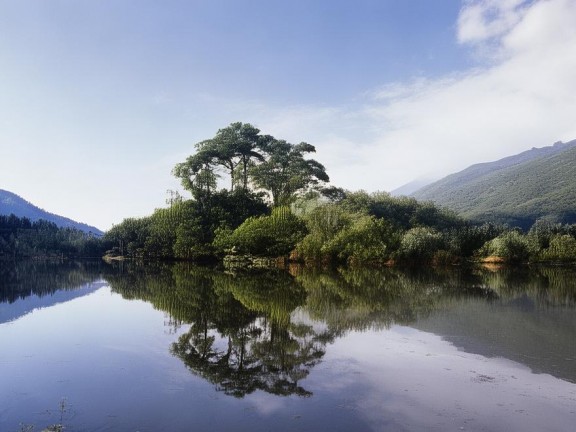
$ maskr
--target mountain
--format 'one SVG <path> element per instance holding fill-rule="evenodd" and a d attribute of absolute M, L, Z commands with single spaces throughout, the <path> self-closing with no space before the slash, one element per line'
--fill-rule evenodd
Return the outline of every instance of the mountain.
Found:
<path fill-rule="evenodd" d="M 401 196 L 408 196 L 419 190 L 424 187 L 430 184 L 435 180 L 423 178 L 417 179 L 403 185 L 389 192 L 391 195 L 396 197 Z"/>
<path fill-rule="evenodd" d="M 0 215 L 7 215 L 13 214 L 18 217 L 25 217 L 33 221 L 43 219 L 55 223 L 58 227 L 69 228 L 73 228 L 100 236 L 104 233 L 97 228 L 83 223 L 77 222 L 68 218 L 47 212 L 28 202 L 19 196 L 11 192 L 0 189 Z"/>
<path fill-rule="evenodd" d="M 553 222 L 576 223 L 576 139 L 567 143 L 558 142 L 551 146 L 532 149 L 497 161 L 474 165 L 460 172 L 448 176 L 418 190 L 410 195 L 419 200 L 430 201 L 455 211 L 460 215 L 471 220 L 501 222 L 527 229 L 538 219 L 543 218 Z"/>

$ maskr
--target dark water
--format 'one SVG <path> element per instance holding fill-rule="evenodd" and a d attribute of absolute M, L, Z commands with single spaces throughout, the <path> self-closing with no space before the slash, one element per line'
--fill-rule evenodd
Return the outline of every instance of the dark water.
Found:
<path fill-rule="evenodd" d="M 52 425 L 63 425 L 65 431 L 461 431 L 573 431 L 576 424 L 576 270 L 553 268 L 510 270 L 345 270 L 326 272 L 295 269 L 254 274 L 234 274 L 186 265 L 108 265 L 104 263 L 37 263 L 0 264 L 0 432 L 40 430 Z"/>

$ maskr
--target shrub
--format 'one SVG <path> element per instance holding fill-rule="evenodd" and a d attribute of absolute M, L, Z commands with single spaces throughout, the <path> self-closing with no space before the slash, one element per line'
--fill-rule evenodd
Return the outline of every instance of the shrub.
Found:
<path fill-rule="evenodd" d="M 539 249 L 537 244 L 532 237 L 523 235 L 516 231 L 509 231 L 489 241 L 481 248 L 480 253 L 481 256 L 496 256 L 501 258 L 508 262 L 513 263 L 528 262 L 533 255 L 537 253 Z"/>
<path fill-rule="evenodd" d="M 430 262 L 435 252 L 441 249 L 443 241 L 442 240 L 442 235 L 434 229 L 426 227 L 416 227 L 405 232 L 401 240 L 397 256 L 400 260 L 414 262 Z"/>
<path fill-rule="evenodd" d="M 301 242 L 297 245 L 296 250 L 299 256 L 305 260 L 318 262 L 323 261 L 327 261 L 337 258 L 331 255 L 332 251 L 328 250 L 325 246 L 328 243 L 341 231 L 350 225 L 357 215 L 349 212 L 334 204 L 328 204 L 316 208 L 309 214 L 305 218 L 308 233 Z"/>
<path fill-rule="evenodd" d="M 542 252 L 541 257 L 546 260 L 559 261 L 576 261 L 576 239 L 569 235 L 556 235 L 551 238 L 549 247 Z"/>
<path fill-rule="evenodd" d="M 388 222 L 383 219 L 377 219 L 373 216 L 361 216 L 348 226 L 339 231 L 330 241 L 323 246 L 328 255 L 335 256 L 341 261 L 346 261 L 350 263 L 358 263 L 381 262 L 387 260 L 390 255 L 390 251 L 396 248 L 399 242 L 399 237 Z"/>
<path fill-rule="evenodd" d="M 304 222 L 298 217 L 291 213 L 288 207 L 277 207 L 270 216 L 251 217 L 246 220 L 237 228 L 233 231 L 225 230 L 218 231 L 213 245 L 222 252 L 229 248 L 241 253 L 270 256 L 278 256 L 288 254 L 306 234 L 306 227 Z"/>

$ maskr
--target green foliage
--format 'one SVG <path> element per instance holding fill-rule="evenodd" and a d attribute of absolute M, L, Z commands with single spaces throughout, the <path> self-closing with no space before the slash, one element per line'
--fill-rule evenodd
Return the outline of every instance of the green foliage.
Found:
<path fill-rule="evenodd" d="M 106 241 L 115 247 L 120 255 L 151 259 L 182 259 L 203 260 L 215 257 L 212 244 L 216 230 L 226 228 L 235 228 L 249 217 L 268 213 L 268 208 L 259 196 L 248 191 L 237 190 L 233 192 L 224 191 L 216 192 L 199 200 L 175 201 L 170 207 L 156 210 L 151 216 L 139 219 L 129 218 L 106 233 Z"/>
<path fill-rule="evenodd" d="M 248 191 L 250 187 L 255 187 L 266 192 L 275 206 L 289 204 L 298 194 L 319 186 L 321 182 L 328 182 L 329 178 L 323 165 L 312 159 L 306 159 L 305 155 L 315 152 L 315 147 L 304 142 L 294 145 L 267 135 L 260 135 L 260 130 L 251 125 L 238 122 L 219 130 L 214 138 L 196 143 L 196 153 L 174 167 L 173 174 L 180 179 L 183 187 L 191 192 L 195 200 L 202 201 L 215 192 L 219 175 L 218 170 L 225 170 L 230 179 L 230 192 L 237 190 Z M 330 189 L 327 193 L 333 195 L 334 191 Z"/>
<path fill-rule="evenodd" d="M 341 230 L 329 241 L 323 247 L 324 251 L 331 256 L 336 256 L 340 261 L 352 264 L 357 263 L 370 263 L 383 262 L 390 258 L 390 250 L 395 250 L 399 242 L 399 233 L 394 229 L 390 223 L 383 219 L 378 219 L 373 216 L 362 215 L 352 221 L 353 222 Z"/>
<path fill-rule="evenodd" d="M 556 235 L 551 238 L 549 247 L 541 252 L 541 256 L 544 260 L 555 261 L 576 261 L 576 239 L 569 235 L 565 234 L 563 235 Z"/>
<path fill-rule="evenodd" d="M 219 130 L 214 137 L 196 144 L 196 152 L 174 168 L 173 173 L 192 194 L 194 200 L 184 201 L 178 196 L 170 200 L 170 208 L 156 210 L 152 216 L 140 219 L 127 219 L 107 233 L 106 241 L 122 254 L 147 258 L 199 260 L 234 252 L 274 257 L 296 251 L 296 258 L 309 262 L 326 263 L 381 263 L 390 259 L 414 263 L 429 262 L 449 264 L 477 256 L 496 255 L 510 262 L 524 262 L 534 258 L 571 260 L 571 239 L 557 237 L 561 235 L 576 237 L 576 226 L 561 225 L 544 218 L 526 236 L 491 223 L 475 225 L 462 219 L 453 211 L 407 197 L 393 197 L 387 193 L 351 192 L 325 185 L 329 179 L 323 165 L 307 156 L 315 151 L 315 147 L 304 142 L 295 145 L 268 135 L 261 135 L 260 130 L 249 124 L 237 122 Z M 479 166 L 455 177 L 464 180 L 482 178 L 491 169 Z M 217 190 L 217 181 L 221 174 L 230 177 L 230 189 Z M 268 197 L 275 208 L 270 216 L 263 197 Z M 10 238 L 0 238 L 0 247 L 10 242 Z M 524 224 L 522 213 L 514 221 Z M 572 156 L 572 149 L 561 154 Z M 291 205 L 296 215 L 287 208 Z M 538 255 L 540 249 L 548 252 Z"/>
<path fill-rule="evenodd" d="M 443 239 L 441 234 L 433 228 L 427 227 L 416 227 L 410 229 L 403 234 L 397 256 L 398 259 L 409 262 L 430 262 L 436 252 L 443 248 Z"/>
<path fill-rule="evenodd" d="M 149 236 L 150 218 L 127 218 L 121 223 L 112 227 L 104 236 L 105 241 L 117 247 L 118 253 L 122 255 L 142 257 L 144 254 L 146 241 Z"/>
<path fill-rule="evenodd" d="M 389 221 L 395 225 L 400 229 L 407 229 L 417 226 L 427 226 L 440 230 L 462 226 L 465 222 L 456 216 L 453 212 L 440 208 L 429 202 L 418 202 L 415 198 L 401 197 L 393 197 L 389 194 L 385 192 L 378 192 L 371 194 L 362 191 L 349 193 L 341 202 L 342 206 L 352 212 L 366 213 L 374 216 L 377 218 L 383 218 Z"/>
<path fill-rule="evenodd" d="M 201 220 L 197 218 L 190 218 L 180 223 L 176 229 L 176 238 L 173 247 L 173 256 L 178 259 L 195 260 L 200 260 L 208 258 L 213 255 L 213 249 L 209 241 L 211 236 L 203 229 Z"/>
<path fill-rule="evenodd" d="M 328 250 L 326 245 L 344 229 L 350 225 L 355 217 L 355 214 L 349 212 L 340 206 L 333 204 L 325 204 L 314 209 L 304 217 L 308 231 L 307 235 L 297 246 L 296 250 L 299 256 L 304 260 L 317 262 L 330 261 L 337 257 L 332 254 L 334 250 Z"/>
<path fill-rule="evenodd" d="M 215 190 L 218 176 L 216 171 L 219 167 L 225 169 L 230 178 L 231 184 L 230 191 L 233 192 L 237 183 L 243 191 L 248 189 L 248 168 L 254 160 L 264 160 L 259 150 L 259 146 L 267 139 L 259 135 L 260 130 L 251 125 L 236 122 L 218 131 L 214 138 L 202 141 L 195 145 L 197 152 L 187 158 L 185 162 L 177 164 L 172 173 L 181 180 L 183 187 L 191 192 L 197 200 L 202 196 L 209 195 Z"/>
<path fill-rule="evenodd" d="M 407 261 L 430 261 L 437 250 L 445 247 L 450 241 L 454 244 L 453 249 L 464 250 L 470 255 L 486 241 L 485 236 L 491 231 L 487 228 L 475 229 L 469 227 L 452 213 L 436 208 L 432 203 L 418 203 L 416 200 L 404 197 L 397 198 L 381 192 L 371 194 L 361 191 L 346 193 L 344 198 L 336 203 L 322 205 L 309 212 L 305 217 L 309 233 L 297 247 L 298 256 L 306 261 L 359 263 L 382 262 L 392 258 Z M 451 250 L 446 254 L 453 255 Z"/>
<path fill-rule="evenodd" d="M 74 228 L 59 228 L 55 223 L 42 220 L 33 222 L 26 218 L 19 218 L 13 215 L 8 216 L 0 215 L 0 258 L 37 257 L 100 257 L 105 249 L 105 244 L 101 239 Z"/>
<path fill-rule="evenodd" d="M 573 174 L 576 170 L 576 142 L 571 142 L 529 151 L 494 162 L 474 165 L 461 172 L 451 175 L 416 192 L 413 196 L 420 200 L 432 200 L 438 205 L 452 209 L 461 216 L 472 220 L 506 224 L 528 230 L 533 223 L 539 219 L 546 219 L 552 223 L 576 223 L 576 178 Z"/>
<path fill-rule="evenodd" d="M 489 241 L 483 246 L 479 252 L 481 256 L 495 256 L 501 258 L 510 263 L 521 263 L 529 261 L 531 257 L 535 255 L 539 249 L 537 244 L 534 239 L 515 231 L 509 231 Z"/>
<path fill-rule="evenodd" d="M 466 225 L 456 228 L 452 228 L 443 232 L 444 242 L 448 249 L 449 253 L 453 256 L 464 258 L 470 258 L 488 241 L 493 239 L 503 232 L 503 228 L 492 224 L 486 223 L 478 226 L 474 225 Z"/>
<path fill-rule="evenodd" d="M 223 251 L 230 250 L 257 255 L 274 256 L 287 255 L 306 234 L 306 227 L 302 219 L 296 216 L 286 207 L 279 207 L 274 209 L 270 216 L 250 217 L 234 231 L 224 230 L 219 231 L 214 245 Z"/>
<path fill-rule="evenodd" d="M 269 191 L 274 205 L 288 205 L 300 191 L 305 191 L 321 182 L 328 182 L 329 178 L 323 165 L 312 159 L 305 159 L 305 155 L 315 151 L 315 147 L 303 142 L 297 145 L 291 144 L 283 140 L 270 139 L 266 142 L 264 149 L 267 155 L 265 160 L 251 168 L 250 173 L 255 184 L 262 189 Z"/>

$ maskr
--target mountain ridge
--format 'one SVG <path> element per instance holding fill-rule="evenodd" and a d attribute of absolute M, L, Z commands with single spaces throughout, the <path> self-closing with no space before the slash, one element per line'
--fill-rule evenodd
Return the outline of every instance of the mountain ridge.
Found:
<path fill-rule="evenodd" d="M 0 215 L 8 215 L 13 214 L 18 217 L 26 217 L 32 221 L 36 221 L 41 219 L 55 223 L 58 227 L 65 228 L 72 228 L 80 230 L 84 232 L 100 236 L 104 234 L 100 229 L 82 222 L 78 222 L 63 216 L 48 212 L 34 205 L 15 193 L 0 188 Z"/>
<path fill-rule="evenodd" d="M 552 222 L 576 223 L 576 215 L 576 140 L 565 143 L 558 142 L 551 146 L 533 149 L 495 161 L 476 164 L 424 187 L 411 194 L 414 198 L 424 201 L 432 201 L 438 205 L 449 208 L 466 218 L 483 222 L 489 221 L 516 225 L 526 229 L 538 219 L 547 219 Z"/>

